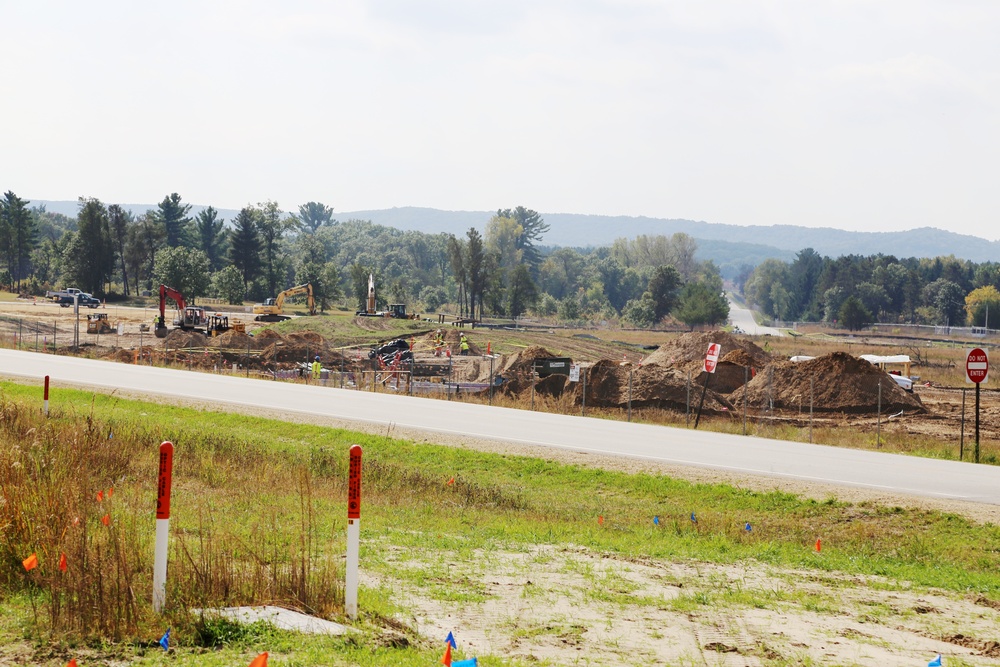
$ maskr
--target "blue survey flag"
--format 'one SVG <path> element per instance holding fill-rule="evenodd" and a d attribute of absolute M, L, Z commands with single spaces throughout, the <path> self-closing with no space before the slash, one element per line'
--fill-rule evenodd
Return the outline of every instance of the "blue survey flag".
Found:
<path fill-rule="evenodd" d="M 457 649 L 457 645 L 452 632 L 450 630 L 446 638 L 446 643 L 452 647 L 453 649 Z"/>
<path fill-rule="evenodd" d="M 752 527 L 750 523 L 751 522 L 746 522 L 744 528 L 746 532 L 752 532 Z"/>
<path fill-rule="evenodd" d="M 654 516 L 654 517 L 653 521 L 654 525 L 659 525 L 660 521 L 658 516 Z"/>
<path fill-rule="evenodd" d="M 169 626 L 165 633 L 159 641 L 159 645 L 166 651 L 169 650 L 169 644 L 170 630 Z"/>
<path fill-rule="evenodd" d="M 938 654 L 935 659 L 934 659 L 928 663 L 928 667 L 942 667 L 943 663 L 941 654 Z"/>
<path fill-rule="evenodd" d="M 451 667 L 478 667 L 478 662 L 476 657 L 472 657 L 474 658 L 459 661 L 455 661 L 451 663 Z"/>
<path fill-rule="evenodd" d="M 696 512 L 691 512 L 690 519 L 693 524 L 697 524 L 697 519 L 695 513 Z"/>

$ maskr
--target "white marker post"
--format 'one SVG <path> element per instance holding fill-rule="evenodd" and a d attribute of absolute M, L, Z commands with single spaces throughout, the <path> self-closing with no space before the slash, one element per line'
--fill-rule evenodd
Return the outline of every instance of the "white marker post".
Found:
<path fill-rule="evenodd" d="M 50 378 L 47 374 L 44 379 L 44 397 L 43 401 L 44 407 L 44 413 L 47 418 L 49 415 L 49 396 Z"/>
<path fill-rule="evenodd" d="M 361 467 L 362 449 L 358 444 L 350 447 L 350 454 L 348 488 L 348 513 L 345 590 L 345 609 L 347 616 L 353 620 L 357 618 L 358 610 L 358 579 L 361 491 Z"/>
<path fill-rule="evenodd" d="M 174 447 L 168 440 L 159 445 L 159 471 L 157 491 L 156 530 L 154 560 L 153 587 L 153 608 L 156 613 L 160 613 L 164 606 L 166 595 L 166 582 L 171 488 L 172 476 L 172 462 Z"/>

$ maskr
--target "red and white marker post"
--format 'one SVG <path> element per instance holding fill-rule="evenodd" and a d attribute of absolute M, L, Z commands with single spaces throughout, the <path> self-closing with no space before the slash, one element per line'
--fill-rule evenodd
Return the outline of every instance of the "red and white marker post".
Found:
<path fill-rule="evenodd" d="M 47 374 L 44 378 L 44 399 L 43 397 L 44 413 L 47 418 L 49 415 L 49 396 L 50 378 Z"/>
<path fill-rule="evenodd" d="M 984 348 L 975 348 L 968 351 L 966 363 L 967 382 L 975 383 L 975 462 L 979 464 L 980 456 L 980 385 L 988 380 L 989 366 L 988 354 Z"/>
<path fill-rule="evenodd" d="M 706 374 L 703 390 L 696 417 L 694 428 L 697 429 L 700 421 L 700 417 L 710 378 L 716 370 L 721 350 L 721 344 L 717 343 L 710 343 L 705 357 L 703 367 Z"/>
<path fill-rule="evenodd" d="M 159 447 L 159 470 L 157 491 L 156 531 L 154 561 L 153 586 L 153 608 L 156 613 L 160 613 L 165 603 L 166 593 L 166 583 L 170 506 L 172 475 L 172 461 L 175 448 L 171 442 L 165 441 Z"/>
<path fill-rule="evenodd" d="M 358 445 L 352 445 L 349 450 L 350 454 L 348 485 L 348 513 L 345 590 L 345 609 L 347 616 L 353 620 L 357 618 L 358 610 L 358 578 L 360 523 L 361 493 L 361 472 L 362 448 Z"/>

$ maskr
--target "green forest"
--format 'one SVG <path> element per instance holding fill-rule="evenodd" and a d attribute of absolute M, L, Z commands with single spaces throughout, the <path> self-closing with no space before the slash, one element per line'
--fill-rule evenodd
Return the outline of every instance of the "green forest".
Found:
<path fill-rule="evenodd" d="M 311 283 L 320 310 L 363 308 L 370 274 L 374 275 L 380 309 L 389 303 L 406 303 L 411 312 L 447 312 L 474 319 L 540 316 L 569 323 L 616 322 L 635 327 L 649 327 L 665 321 L 690 326 L 724 324 L 729 314 L 722 279 L 714 263 L 696 261 L 697 244 L 689 235 L 623 237 L 607 247 L 580 249 L 545 246 L 544 237 L 549 228 L 539 213 L 521 206 L 499 210 L 462 236 L 404 231 L 362 220 L 335 220 L 331 206 L 311 201 L 288 213 L 272 200 L 244 207 L 232 220 L 223 220 L 212 206 L 195 215 L 177 192 L 166 196 L 156 207 L 140 214 L 91 198 L 80 198 L 76 218 L 50 213 L 8 191 L 0 202 L 0 285 L 23 295 L 43 295 L 46 290 L 71 286 L 112 301 L 150 294 L 160 283 L 176 288 L 190 300 L 209 296 L 234 304 L 262 301 L 293 285 Z"/>
<path fill-rule="evenodd" d="M 832 259 L 807 248 L 799 252 L 791 263 L 770 258 L 752 269 L 747 268 L 740 280 L 746 299 L 764 314 L 777 320 L 838 323 L 848 329 L 857 330 L 873 323 L 900 323 L 997 328 L 1000 318 L 1000 262 L 979 263 L 948 257 L 898 259 L 890 255 L 847 255 Z"/>

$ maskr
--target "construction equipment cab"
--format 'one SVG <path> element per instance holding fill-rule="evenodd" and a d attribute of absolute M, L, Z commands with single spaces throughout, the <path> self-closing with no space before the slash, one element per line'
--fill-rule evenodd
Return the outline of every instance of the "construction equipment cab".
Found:
<path fill-rule="evenodd" d="M 253 306 L 253 312 L 256 316 L 254 320 L 264 322 L 275 322 L 292 319 L 283 313 L 283 305 L 286 298 L 297 295 L 306 294 L 308 311 L 309 315 L 315 315 L 316 311 L 312 285 L 308 283 L 284 290 L 275 297 L 266 299 L 263 304 Z"/>

